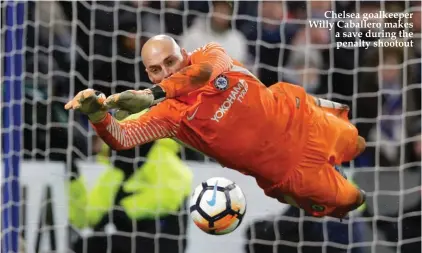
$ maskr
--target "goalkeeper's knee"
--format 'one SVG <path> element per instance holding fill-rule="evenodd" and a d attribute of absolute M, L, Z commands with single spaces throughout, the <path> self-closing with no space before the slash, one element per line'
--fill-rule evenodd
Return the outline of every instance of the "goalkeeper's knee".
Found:
<path fill-rule="evenodd" d="M 362 152 L 363 153 L 366 148 L 366 142 L 364 138 L 360 136 L 358 136 L 357 145 L 357 153 L 355 157 L 359 156 Z"/>
<path fill-rule="evenodd" d="M 359 155 L 363 153 L 366 148 L 366 142 L 364 138 L 358 135 L 355 148 L 350 150 L 350 153 L 347 153 L 344 158 L 344 161 L 348 161 L 356 159 Z M 353 150 L 355 151 L 352 151 Z"/>

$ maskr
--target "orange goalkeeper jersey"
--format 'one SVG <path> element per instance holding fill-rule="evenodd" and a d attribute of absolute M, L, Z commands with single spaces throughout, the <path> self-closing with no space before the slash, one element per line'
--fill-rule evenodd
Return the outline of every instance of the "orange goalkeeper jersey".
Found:
<path fill-rule="evenodd" d="M 301 154 L 307 139 L 309 126 L 314 117 L 309 106 L 314 103 L 301 87 L 285 83 L 281 83 L 268 88 L 246 69 L 226 55 L 221 47 L 212 43 L 194 52 L 191 57 L 191 64 L 198 67 L 202 62 L 207 62 L 213 66 L 209 80 L 199 86 L 192 77 L 196 74 L 197 69 L 193 68 L 174 75 L 161 83 L 162 87 L 166 92 L 168 99 L 151 108 L 147 113 L 137 119 L 119 122 L 109 115 L 101 122 L 93 125 L 96 131 L 103 140 L 114 149 L 129 149 L 135 146 L 161 138 L 175 138 L 215 159 L 224 166 L 255 177 L 262 182 L 269 185 L 282 182 L 285 175 L 300 162 Z"/>

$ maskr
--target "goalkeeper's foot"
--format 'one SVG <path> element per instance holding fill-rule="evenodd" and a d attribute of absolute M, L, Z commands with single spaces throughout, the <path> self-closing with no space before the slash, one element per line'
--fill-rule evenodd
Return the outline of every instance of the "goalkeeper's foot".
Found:
<path fill-rule="evenodd" d="M 353 205 L 345 207 L 340 208 L 336 208 L 331 214 L 327 215 L 334 218 L 340 218 L 340 220 L 343 219 L 347 218 L 349 212 L 353 211 L 357 209 L 365 203 L 366 199 L 366 193 L 364 190 L 360 189 L 359 190 L 359 196 L 357 200 Z"/>

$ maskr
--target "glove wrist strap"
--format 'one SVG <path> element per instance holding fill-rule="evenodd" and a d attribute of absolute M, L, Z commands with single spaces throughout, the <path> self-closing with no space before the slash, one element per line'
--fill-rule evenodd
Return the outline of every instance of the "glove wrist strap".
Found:
<path fill-rule="evenodd" d="M 151 88 L 150 89 L 154 98 L 152 106 L 153 105 L 157 104 L 162 101 L 166 98 L 166 94 L 164 90 L 160 86 L 156 85 L 155 85 Z"/>

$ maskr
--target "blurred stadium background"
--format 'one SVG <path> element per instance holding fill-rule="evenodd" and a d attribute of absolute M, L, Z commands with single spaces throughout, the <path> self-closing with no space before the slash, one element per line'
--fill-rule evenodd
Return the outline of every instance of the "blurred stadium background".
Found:
<path fill-rule="evenodd" d="M 71 1 L 2 1 L 2 182 L 2 252 L 134 252 L 145 253 L 154 252 L 223 253 L 244 252 L 257 253 L 356 252 L 360 253 L 421 252 L 421 15 L 421 1 L 363 1 Z M 304 86 L 309 92 L 325 98 L 349 104 L 352 109 L 352 119 L 368 142 L 368 150 L 355 161 L 345 166 L 349 177 L 369 193 L 368 203 L 347 220 L 314 219 L 294 208 L 280 204 L 266 197 L 251 178 L 221 168 L 210 159 L 182 147 L 179 153 L 173 142 L 159 142 L 123 152 L 108 151 L 94 134 L 85 118 L 76 113 L 63 111 L 63 104 L 78 91 L 90 87 L 101 91 L 108 95 L 128 89 L 142 89 L 151 85 L 143 69 L 140 53 L 143 44 L 149 37 L 162 33 L 172 35 L 189 51 L 211 41 L 221 42 L 231 56 L 241 61 L 268 86 L 280 80 Z M 335 48 L 335 42 L 347 39 L 334 37 L 335 30 L 309 28 L 307 20 L 324 20 L 325 11 L 368 13 L 380 11 L 412 13 L 414 48 Z M 196 184 L 214 176 L 224 176 L 237 182 L 246 193 L 248 204 L 247 217 L 237 231 L 227 236 L 208 236 L 191 224 L 185 208 L 189 193 L 176 189 Z"/>

